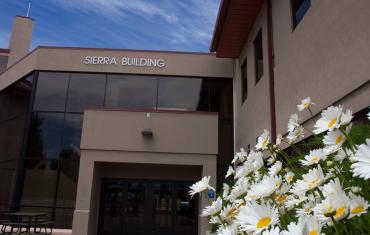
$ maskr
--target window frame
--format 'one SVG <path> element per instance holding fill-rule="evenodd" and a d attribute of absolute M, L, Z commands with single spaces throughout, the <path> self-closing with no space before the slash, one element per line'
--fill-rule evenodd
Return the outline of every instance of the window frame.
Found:
<path fill-rule="evenodd" d="M 241 66 L 241 94 L 242 104 L 247 100 L 248 96 L 248 77 L 247 58 L 245 58 Z"/>
<path fill-rule="evenodd" d="M 264 74 L 264 69 L 263 60 L 264 62 L 263 53 L 263 40 L 262 27 L 257 33 L 253 41 L 254 53 L 255 72 L 255 85 L 259 84 L 258 83 L 262 78 Z M 260 50 L 261 59 L 262 63 L 262 67 L 261 74 L 259 74 L 258 64 L 258 60 L 260 59 L 257 58 L 259 54 L 257 50 L 258 49 Z M 257 48 L 258 46 L 259 48 Z"/>

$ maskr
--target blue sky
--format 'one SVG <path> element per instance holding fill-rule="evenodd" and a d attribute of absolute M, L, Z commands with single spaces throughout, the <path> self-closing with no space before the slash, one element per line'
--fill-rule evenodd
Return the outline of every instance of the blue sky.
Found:
<path fill-rule="evenodd" d="M 152 50 L 199 51 L 208 51 L 217 15 L 220 0 L 32 0 L 30 16 L 36 20 L 33 36 L 32 48 L 39 45 L 85 47 L 145 49 Z M 7 48 L 14 15 L 25 15 L 27 11 L 28 0 L 0 0 L 0 48 Z"/>

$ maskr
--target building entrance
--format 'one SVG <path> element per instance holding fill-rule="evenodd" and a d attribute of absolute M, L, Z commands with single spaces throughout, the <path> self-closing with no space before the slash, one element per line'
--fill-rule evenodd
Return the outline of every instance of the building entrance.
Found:
<path fill-rule="evenodd" d="M 192 235 L 197 234 L 197 210 L 198 204 L 196 198 L 192 199 L 188 196 L 189 186 L 194 182 L 140 180 L 114 179 L 103 179 L 102 186 L 99 222 L 99 235 L 148 235 Z"/>

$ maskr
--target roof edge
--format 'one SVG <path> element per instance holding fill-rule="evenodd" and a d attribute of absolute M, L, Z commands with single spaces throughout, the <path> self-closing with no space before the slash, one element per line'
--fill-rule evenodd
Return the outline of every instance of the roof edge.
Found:
<path fill-rule="evenodd" d="M 97 50 L 104 51 L 102 50 L 109 51 L 117 51 L 136 52 L 140 52 L 157 53 L 161 53 L 180 54 L 186 54 L 205 55 L 215 55 L 215 53 L 209 52 L 196 52 L 182 51 L 178 51 L 154 50 L 134 49 L 127 49 L 121 48 L 123 49 L 117 48 L 99 48 L 79 47 L 72 47 L 54 46 L 39 46 L 36 48 L 45 49 L 63 49 L 82 50 Z"/>
<path fill-rule="evenodd" d="M 213 36 L 212 39 L 209 51 L 213 53 L 217 51 L 217 49 L 219 42 L 223 29 L 224 24 L 226 20 L 227 15 L 229 6 L 230 6 L 231 0 L 222 0 L 219 9 L 218 14 L 214 28 Z"/>

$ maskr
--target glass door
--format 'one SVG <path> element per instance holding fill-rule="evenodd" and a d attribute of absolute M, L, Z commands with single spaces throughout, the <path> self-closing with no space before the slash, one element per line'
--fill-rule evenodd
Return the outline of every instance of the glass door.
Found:
<path fill-rule="evenodd" d="M 193 183 L 187 182 L 141 180 L 112 179 L 104 179 L 102 183 L 101 206 L 99 220 L 99 235 L 182 235 L 197 235 L 197 201 L 195 198 L 191 199 L 188 194 L 189 186 Z"/>

